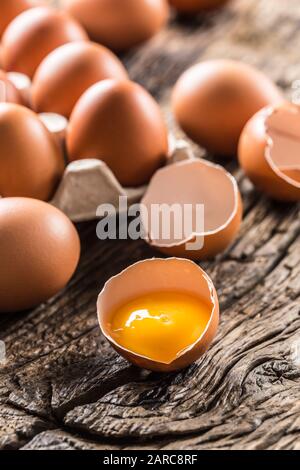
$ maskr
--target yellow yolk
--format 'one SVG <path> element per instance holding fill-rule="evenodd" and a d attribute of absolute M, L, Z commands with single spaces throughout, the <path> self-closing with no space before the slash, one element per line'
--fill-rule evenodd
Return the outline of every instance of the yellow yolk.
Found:
<path fill-rule="evenodd" d="M 130 351 L 158 362 L 170 363 L 184 350 L 195 343 L 201 336 L 205 330 L 211 315 L 211 307 L 200 298 L 186 293 L 174 292 L 155 292 L 135 299 L 122 306 L 112 314 L 110 326 L 111 337 L 117 344 Z"/>

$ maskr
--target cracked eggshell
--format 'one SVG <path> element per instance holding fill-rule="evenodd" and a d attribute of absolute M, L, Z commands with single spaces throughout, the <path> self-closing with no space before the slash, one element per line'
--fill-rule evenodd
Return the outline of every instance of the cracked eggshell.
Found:
<path fill-rule="evenodd" d="M 103 46 L 90 42 L 81 41 L 66 44 L 56 49 L 52 52 L 42 61 L 35 74 L 32 86 L 32 104 L 34 109 L 38 112 L 48 112 L 57 113 L 69 117 L 76 103 L 83 93 L 92 85 L 102 80 L 111 78 L 122 79 L 128 78 L 128 74 L 121 62 L 113 53 Z"/>
<path fill-rule="evenodd" d="M 55 140 L 35 113 L 24 106 L 8 103 L 0 103 L 0 193 L 2 197 L 17 196 L 30 197 L 43 200 L 49 200 L 52 196 L 61 178 L 64 171 L 64 164 L 62 152 Z"/>
<path fill-rule="evenodd" d="M 210 278 L 199 266 L 188 260 L 171 258 L 169 259 L 152 259 L 138 262 L 111 279 L 106 283 L 98 298 L 97 308 L 99 324 L 102 332 L 107 339 L 118 353 L 132 363 L 142 368 L 160 372 L 168 372 L 183 369 L 198 359 L 207 351 L 215 336 L 219 321 L 219 305 L 216 291 Z M 205 299 L 211 307 L 211 315 L 205 331 L 198 341 L 179 354 L 169 363 L 157 362 L 126 349 L 121 346 L 110 336 L 110 319 L 115 310 L 125 303 L 139 296 L 162 290 L 169 291 L 182 291 Z"/>
<path fill-rule="evenodd" d="M 277 107 L 268 107 L 256 114 L 247 124 L 241 136 L 239 146 L 239 161 L 241 166 L 249 178 L 257 188 L 276 200 L 285 201 L 300 201 L 300 107 L 290 103 L 285 103 Z"/>
<path fill-rule="evenodd" d="M 6 28 L 13 19 L 17 16 L 24 11 L 37 6 L 40 2 L 36 0 L 1 0 L 1 4 L 0 9 L 1 7 L 0 22 L 0 37 L 1 37 Z"/>
<path fill-rule="evenodd" d="M 179 124 L 190 138 L 213 154 L 230 157 L 236 154 L 240 135 L 247 121 L 257 112 L 265 106 L 278 104 L 283 102 L 283 98 L 279 90 L 272 81 L 259 71 L 249 65 L 240 62 L 229 60 L 212 60 L 197 64 L 186 71 L 179 79 L 173 91 L 172 102 L 173 111 Z"/>
<path fill-rule="evenodd" d="M 142 210 L 141 215 L 142 224 L 145 232 L 145 239 L 151 246 L 168 255 L 184 257 L 196 260 L 212 258 L 226 249 L 234 240 L 239 230 L 242 218 L 242 201 L 237 183 L 233 176 L 222 167 L 201 159 L 195 159 L 190 161 L 182 162 L 161 169 L 154 175 L 141 202 L 146 211 Z M 175 220 L 171 221 L 170 235 L 168 239 L 161 238 L 161 228 L 155 225 L 156 218 L 151 217 L 151 208 L 154 204 L 159 205 L 166 204 L 170 206 L 178 204 L 184 213 L 184 204 L 190 204 L 193 208 L 191 219 L 193 223 L 183 226 L 184 218 L 182 222 L 182 227 L 179 227 L 184 237 L 179 239 L 176 234 L 177 230 Z M 204 227 L 199 232 L 199 226 L 195 226 L 197 204 L 202 204 L 204 208 Z M 199 243 L 199 247 L 191 247 L 189 243 Z"/>
<path fill-rule="evenodd" d="M 63 44 L 75 41 L 88 40 L 88 36 L 76 20 L 64 12 L 48 7 L 38 7 L 23 12 L 12 21 L 5 31 L 2 38 L 2 59 L 5 70 L 23 73 L 32 78 L 37 68 L 44 58 L 52 51 Z"/>
<path fill-rule="evenodd" d="M 68 0 L 64 0 L 63 4 L 68 12 L 81 23 L 88 33 L 91 39 L 104 45 L 113 50 L 121 51 L 126 50 L 139 44 L 149 39 L 159 31 L 167 22 L 169 15 L 169 10 L 167 0 Z"/>
<path fill-rule="evenodd" d="M 0 70 L 0 102 L 8 103 L 23 104 L 23 100 L 21 95 L 20 93 L 4 71 Z"/>
<path fill-rule="evenodd" d="M 204 12 L 212 10 L 221 7 L 230 1 L 228 0 L 169 0 L 170 5 L 172 6 L 181 13 L 191 13 Z"/>
<path fill-rule="evenodd" d="M 147 183 L 155 171 L 167 162 L 168 150 L 168 133 L 159 106 L 148 92 L 139 85 L 128 80 L 104 80 L 94 85 L 87 90 L 78 101 L 71 115 L 67 133 L 67 150 L 70 161 L 88 158 L 98 158 L 107 164 L 121 184 L 126 187 L 136 187 Z"/>
<path fill-rule="evenodd" d="M 2 198 L 0 204 L 0 312 L 4 313 L 19 311 L 35 307 L 59 292 L 68 283 L 76 268 L 79 260 L 80 250 L 80 241 L 75 228 L 68 218 L 59 210 L 44 202 L 26 198 Z"/>

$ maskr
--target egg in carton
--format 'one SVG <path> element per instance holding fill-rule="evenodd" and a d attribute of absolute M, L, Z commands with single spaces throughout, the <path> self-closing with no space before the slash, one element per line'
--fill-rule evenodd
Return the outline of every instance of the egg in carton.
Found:
<path fill-rule="evenodd" d="M 98 159 L 86 159 L 74 161 L 68 164 L 65 170 L 63 177 L 51 202 L 55 206 L 60 209 L 74 222 L 81 222 L 96 218 L 97 207 L 102 204 L 110 204 L 118 210 L 120 197 L 127 197 L 128 204 L 132 204 L 138 202 L 145 193 L 147 186 L 143 186 L 135 188 L 126 188 L 121 185 L 113 173 L 105 163 Z M 190 147 L 184 140 L 176 140 L 171 134 L 169 138 L 170 144 L 170 149 L 167 164 L 170 165 L 183 160 L 190 160 L 194 158 L 193 153 Z"/>

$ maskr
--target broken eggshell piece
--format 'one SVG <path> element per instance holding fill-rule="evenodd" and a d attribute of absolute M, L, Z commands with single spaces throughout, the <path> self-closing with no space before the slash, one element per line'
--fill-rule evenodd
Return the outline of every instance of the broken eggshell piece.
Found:
<path fill-rule="evenodd" d="M 264 109 L 255 115 L 247 124 L 241 136 L 239 147 L 239 161 L 246 174 L 257 188 L 276 200 L 293 202 L 300 200 L 300 107 L 290 103 L 284 103 L 283 105 L 275 107 L 269 107 Z"/>
<path fill-rule="evenodd" d="M 111 279 L 106 283 L 98 298 L 97 308 L 99 324 L 103 334 L 119 354 L 135 365 L 149 370 L 161 372 L 168 372 L 183 369 L 201 357 L 208 349 L 216 333 L 219 321 L 219 305 L 216 291 L 210 278 L 199 266 L 188 260 L 172 258 L 168 259 L 152 259 L 138 262 Z M 148 357 L 142 356 L 123 347 L 112 338 L 111 329 L 111 322 L 113 314 L 119 307 L 136 298 L 146 294 L 155 293 L 159 291 L 182 292 L 192 295 L 207 302 L 210 307 L 211 313 L 206 328 L 197 341 L 178 353 L 170 362 L 157 361 Z"/>
<path fill-rule="evenodd" d="M 195 159 L 168 166 L 158 171 L 152 179 L 144 197 L 141 202 L 141 217 L 145 239 L 151 246 L 168 255 L 185 257 L 196 260 L 211 258 L 225 250 L 235 238 L 239 229 L 242 217 L 242 202 L 237 183 L 233 176 L 222 167 L 201 159 Z M 158 219 L 152 215 L 154 206 L 163 208 L 164 204 L 171 209 L 180 210 L 180 220 L 177 214 L 169 218 L 170 230 L 166 230 L 167 237 L 163 235 L 165 217 Z M 199 206 L 203 206 L 202 225 L 199 225 Z M 181 226 L 177 225 L 179 219 Z"/>

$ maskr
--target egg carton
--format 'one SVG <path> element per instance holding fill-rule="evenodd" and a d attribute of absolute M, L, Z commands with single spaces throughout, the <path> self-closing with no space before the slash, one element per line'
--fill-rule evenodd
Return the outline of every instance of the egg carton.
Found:
<path fill-rule="evenodd" d="M 147 186 L 135 188 L 126 188 L 122 187 L 112 172 L 103 161 L 96 159 L 85 159 L 72 162 L 67 166 L 59 186 L 52 200 L 50 203 L 61 210 L 74 222 L 81 222 L 97 218 L 96 214 L 98 206 L 105 204 L 109 204 L 118 210 L 120 197 L 126 197 L 129 205 L 133 204 L 139 201 L 145 193 Z M 176 140 L 170 136 L 170 153 L 167 165 L 194 158 L 193 152 L 188 144 L 182 140 Z"/>

